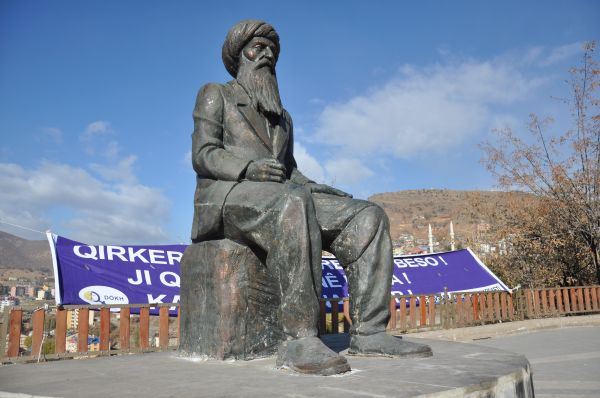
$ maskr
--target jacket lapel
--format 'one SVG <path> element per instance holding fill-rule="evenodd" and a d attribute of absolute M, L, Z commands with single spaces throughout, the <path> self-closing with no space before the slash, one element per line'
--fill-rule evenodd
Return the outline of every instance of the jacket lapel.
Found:
<path fill-rule="evenodd" d="M 248 95 L 242 87 L 237 82 L 233 81 L 231 85 L 233 87 L 238 109 L 257 136 L 259 137 L 271 152 L 273 152 L 273 147 L 267 131 L 266 123 L 266 119 L 262 116 L 252 107 L 250 99 Z"/>
<path fill-rule="evenodd" d="M 272 132 L 273 138 L 272 137 L 273 147 L 273 154 L 275 158 L 279 158 L 282 151 L 286 146 L 288 139 L 289 133 L 288 135 L 287 129 L 283 128 L 283 118 L 281 118 L 279 123 Z"/>

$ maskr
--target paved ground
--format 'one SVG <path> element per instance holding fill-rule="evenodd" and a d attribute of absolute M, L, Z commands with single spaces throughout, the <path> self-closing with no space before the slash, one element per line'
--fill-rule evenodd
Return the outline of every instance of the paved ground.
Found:
<path fill-rule="evenodd" d="M 474 341 L 478 344 L 520 353 L 528 358 L 532 368 L 535 392 L 537 397 L 600 397 L 600 327 L 589 326 L 537 331 L 514 336 L 498 337 Z"/>
<path fill-rule="evenodd" d="M 527 357 L 532 367 L 536 397 L 600 397 L 600 315 L 535 320 L 444 331 L 435 331 L 411 335 L 414 336 L 462 341 L 519 353 Z"/>

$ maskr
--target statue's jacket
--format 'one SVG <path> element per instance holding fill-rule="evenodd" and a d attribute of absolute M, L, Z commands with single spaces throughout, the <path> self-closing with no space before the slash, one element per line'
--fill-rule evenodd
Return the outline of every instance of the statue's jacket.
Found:
<path fill-rule="evenodd" d="M 287 179 L 294 183 L 303 185 L 311 181 L 297 170 L 297 165 L 293 155 L 293 130 L 292 121 L 287 111 L 283 111 L 278 123 L 274 128 L 268 129 L 266 118 L 255 110 L 247 93 L 237 81 L 233 80 L 225 84 L 208 83 L 199 90 L 193 114 L 194 124 L 194 131 L 192 135 L 192 163 L 197 175 L 197 185 L 194 198 L 194 214 L 191 237 L 193 242 L 223 238 L 222 210 L 227 196 L 234 186 L 242 182 L 245 171 L 251 161 L 264 158 L 275 158 L 285 166 Z M 258 202 L 262 198 L 250 198 Z"/>

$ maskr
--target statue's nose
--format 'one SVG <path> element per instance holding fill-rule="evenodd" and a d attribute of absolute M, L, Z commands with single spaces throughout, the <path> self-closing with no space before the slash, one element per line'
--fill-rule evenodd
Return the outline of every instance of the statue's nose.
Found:
<path fill-rule="evenodd" d="M 264 52 L 264 56 L 271 60 L 275 59 L 274 58 L 274 56 L 273 52 L 270 47 L 266 47 Z"/>

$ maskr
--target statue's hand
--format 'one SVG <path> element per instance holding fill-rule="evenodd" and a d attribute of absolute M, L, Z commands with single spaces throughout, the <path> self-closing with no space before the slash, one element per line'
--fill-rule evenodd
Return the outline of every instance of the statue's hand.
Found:
<path fill-rule="evenodd" d="M 309 183 L 305 185 L 313 193 L 322 193 L 334 195 L 343 197 L 347 197 L 352 198 L 352 195 L 340 190 L 325 184 Z"/>
<path fill-rule="evenodd" d="M 281 182 L 285 181 L 285 167 L 275 159 L 266 158 L 252 161 L 246 169 L 245 178 L 251 181 L 266 182 L 268 181 L 273 182 Z"/>

